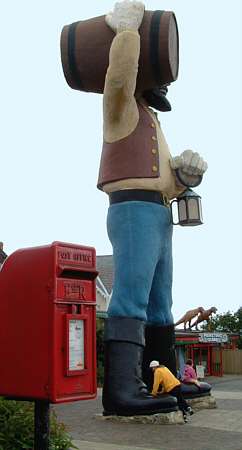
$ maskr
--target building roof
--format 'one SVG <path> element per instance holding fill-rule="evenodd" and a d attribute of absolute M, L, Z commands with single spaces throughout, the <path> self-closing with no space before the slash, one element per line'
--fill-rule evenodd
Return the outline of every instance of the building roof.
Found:
<path fill-rule="evenodd" d="M 185 336 L 193 337 L 199 335 L 201 332 L 205 332 L 202 330 L 191 330 L 189 329 L 187 330 L 176 328 L 175 327 L 175 331 L 176 335 Z"/>
<path fill-rule="evenodd" d="M 99 255 L 101 256 L 97 256 L 97 269 L 99 273 L 99 276 L 104 286 L 109 294 L 111 294 L 112 290 L 113 282 L 113 256 L 111 255 Z"/>

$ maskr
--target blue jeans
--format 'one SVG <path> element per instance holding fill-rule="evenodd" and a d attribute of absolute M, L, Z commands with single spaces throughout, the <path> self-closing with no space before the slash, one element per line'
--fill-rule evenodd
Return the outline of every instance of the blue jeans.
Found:
<path fill-rule="evenodd" d="M 120 316 L 131 317 L 145 321 L 150 325 L 167 325 L 173 323 L 172 309 L 172 226 L 170 209 L 160 204 L 141 201 L 127 201 L 113 204 L 108 209 L 107 225 L 108 235 L 113 248 L 114 274 L 114 282 L 113 291 L 108 311 L 108 317 Z"/>

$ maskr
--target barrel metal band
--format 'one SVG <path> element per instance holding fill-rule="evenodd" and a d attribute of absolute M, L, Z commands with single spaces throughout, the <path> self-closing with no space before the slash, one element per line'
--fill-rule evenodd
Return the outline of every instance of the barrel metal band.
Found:
<path fill-rule="evenodd" d="M 164 12 L 165 11 L 159 10 L 158 10 L 153 13 L 151 21 L 150 34 L 150 60 L 153 71 L 153 73 L 155 80 L 158 84 L 159 87 L 161 84 L 162 74 L 160 62 L 159 47 L 159 41 L 160 23 L 161 17 Z"/>
<path fill-rule="evenodd" d="M 83 87 L 77 67 L 76 62 L 75 52 L 76 48 L 76 28 L 79 23 L 80 22 L 74 22 L 69 26 L 68 35 L 68 57 L 69 69 L 71 77 L 76 89 L 84 90 Z"/>

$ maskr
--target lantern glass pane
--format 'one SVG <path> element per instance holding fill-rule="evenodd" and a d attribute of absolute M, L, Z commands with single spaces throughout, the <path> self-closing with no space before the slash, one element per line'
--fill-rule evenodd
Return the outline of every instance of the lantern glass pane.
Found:
<path fill-rule="evenodd" d="M 199 212 L 201 221 L 203 221 L 202 206 L 200 197 L 198 200 L 199 208 Z"/>
<path fill-rule="evenodd" d="M 187 219 L 186 206 L 186 201 L 182 199 L 183 200 L 180 200 L 178 205 L 179 219 L 181 221 L 183 221 Z"/>
<path fill-rule="evenodd" d="M 189 219 L 198 219 L 199 217 L 199 208 L 197 199 L 193 199 L 191 197 L 188 201 L 188 213 Z"/>

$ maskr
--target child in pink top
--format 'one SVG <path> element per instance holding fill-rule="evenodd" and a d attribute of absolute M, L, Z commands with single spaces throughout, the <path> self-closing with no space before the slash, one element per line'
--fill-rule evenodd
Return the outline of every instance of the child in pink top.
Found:
<path fill-rule="evenodd" d="M 183 375 L 182 380 L 185 383 L 191 383 L 196 384 L 199 388 L 200 384 L 198 380 L 197 381 L 197 376 L 195 371 L 192 365 L 193 363 L 191 359 L 188 359 L 185 366 Z"/>

